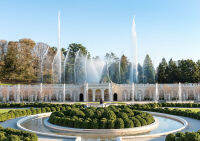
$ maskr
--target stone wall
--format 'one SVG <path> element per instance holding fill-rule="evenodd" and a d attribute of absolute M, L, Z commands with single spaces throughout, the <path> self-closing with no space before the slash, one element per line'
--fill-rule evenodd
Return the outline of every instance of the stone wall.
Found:
<path fill-rule="evenodd" d="M 117 84 L 113 83 L 97 84 L 90 84 L 86 83 L 81 85 L 67 84 L 54 84 L 22 85 L 0 85 L 0 102 L 16 101 L 14 102 L 27 101 L 31 102 L 40 101 L 38 102 L 47 101 L 45 102 L 56 101 L 61 102 L 70 101 L 74 102 L 79 101 L 98 101 L 101 99 L 105 101 L 132 101 L 130 102 L 137 101 L 159 101 L 157 100 L 164 101 L 200 101 L 200 85 L 198 84 L 139 84 Z"/>

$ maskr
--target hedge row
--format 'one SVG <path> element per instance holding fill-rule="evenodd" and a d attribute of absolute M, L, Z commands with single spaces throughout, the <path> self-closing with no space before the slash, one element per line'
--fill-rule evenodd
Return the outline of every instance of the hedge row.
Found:
<path fill-rule="evenodd" d="M 171 134 L 167 135 L 165 141 L 200 141 L 200 130 L 196 132 L 188 132 L 182 133 L 184 132 L 180 132 L 173 134 Z"/>
<path fill-rule="evenodd" d="M 153 107 L 155 108 L 151 107 L 151 105 L 149 104 L 145 104 L 141 105 L 130 105 L 128 106 L 132 109 L 139 110 L 148 111 L 157 112 L 164 113 L 168 114 L 181 116 L 188 117 L 195 119 L 196 119 L 200 120 L 200 112 L 194 112 L 190 110 L 183 110 L 185 111 L 178 109 L 174 108 L 174 109 L 167 108 L 157 107 L 159 108 Z"/>
<path fill-rule="evenodd" d="M 63 107 L 59 106 L 60 107 L 51 107 L 35 108 L 32 107 L 28 109 L 17 109 L 11 110 L 7 112 L 3 113 L 0 113 L 0 122 L 6 121 L 7 120 L 16 118 L 26 116 L 38 114 L 43 113 L 49 112 L 53 112 L 63 110 L 67 109 L 65 108 L 67 107 Z"/>
<path fill-rule="evenodd" d="M 53 112 L 50 117 L 49 120 L 50 123 L 62 126 L 70 127 L 75 128 L 96 129 L 113 129 L 130 128 L 148 125 L 154 122 L 154 119 L 152 115 L 148 113 L 131 109 L 127 106 L 119 107 L 121 106 L 110 106 L 105 108 L 99 107 L 98 108 L 92 107 L 84 108 L 86 107 L 82 107 L 76 108 L 78 107 L 72 107 L 68 106 L 66 110 L 58 112 Z"/>
<path fill-rule="evenodd" d="M 27 131 L 18 130 L 10 128 L 3 128 L 1 125 L 0 127 L 0 141 L 37 141 L 38 139 L 37 135 L 33 133 L 25 132 Z"/>

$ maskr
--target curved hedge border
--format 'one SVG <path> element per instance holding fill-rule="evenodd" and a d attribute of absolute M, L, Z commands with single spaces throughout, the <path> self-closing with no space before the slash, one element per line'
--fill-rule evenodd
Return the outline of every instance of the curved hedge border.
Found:
<path fill-rule="evenodd" d="M 92 107 L 84 108 L 86 107 L 75 108 L 77 107 L 70 108 L 72 107 L 67 107 L 67 109 L 59 112 L 53 112 L 49 118 L 49 122 L 57 125 L 75 128 L 94 129 L 114 129 L 129 128 L 138 127 L 146 125 L 148 125 L 154 122 L 154 119 L 152 115 L 148 113 L 140 111 L 130 109 L 128 106 L 123 106 L 123 109 L 118 106 L 111 106 L 104 108 L 100 107 L 98 108 Z"/>
<path fill-rule="evenodd" d="M 24 131 L 14 129 L 10 128 L 3 128 L 1 125 L 0 127 L 0 141 L 37 141 L 38 139 L 37 135 L 33 133 L 31 133 Z"/>
<path fill-rule="evenodd" d="M 200 130 L 196 132 L 188 132 L 182 133 L 184 132 L 180 132 L 173 134 L 171 134 L 167 135 L 165 141 L 200 141 Z"/>

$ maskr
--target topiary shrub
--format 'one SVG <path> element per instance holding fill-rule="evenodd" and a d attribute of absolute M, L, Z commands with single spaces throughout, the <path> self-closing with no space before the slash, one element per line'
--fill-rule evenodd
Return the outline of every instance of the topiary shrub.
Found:
<path fill-rule="evenodd" d="M 115 121 L 115 128 L 118 129 L 124 128 L 124 122 L 122 118 L 117 118 Z"/>
<path fill-rule="evenodd" d="M 124 106 L 111 106 L 103 108 L 88 107 L 84 107 L 79 105 L 73 105 L 70 107 L 66 107 L 66 110 L 53 112 L 49 118 L 49 122 L 53 124 L 69 127 L 75 128 L 96 129 L 114 129 L 129 128 L 138 127 L 150 124 L 154 122 L 154 119 L 152 115 L 145 112 L 140 111 L 136 110 L 132 110 L 129 106 L 122 105 Z"/>

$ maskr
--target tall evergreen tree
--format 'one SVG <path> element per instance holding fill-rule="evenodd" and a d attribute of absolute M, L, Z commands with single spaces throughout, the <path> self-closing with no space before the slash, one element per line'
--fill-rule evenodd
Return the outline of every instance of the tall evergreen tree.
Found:
<path fill-rule="evenodd" d="M 185 83 L 198 83 L 199 81 L 199 72 L 197 64 L 193 61 L 189 59 L 185 60 L 180 60 L 179 62 L 179 66 L 178 66 L 180 71 L 181 77 L 180 82 Z"/>
<path fill-rule="evenodd" d="M 166 81 L 166 83 L 178 83 L 180 78 L 180 72 L 178 66 L 177 67 L 178 62 L 176 62 L 171 59 L 170 60 L 166 69 L 167 77 L 168 77 Z"/>
<path fill-rule="evenodd" d="M 144 77 L 144 83 L 155 83 L 155 70 L 151 59 L 149 55 L 147 54 L 144 61 L 143 65 Z"/>
<path fill-rule="evenodd" d="M 165 59 L 166 58 L 163 58 L 157 69 L 157 82 L 160 83 L 166 83 L 168 78 L 168 76 L 166 70 L 168 65 Z"/>
<path fill-rule="evenodd" d="M 141 65 L 139 63 L 138 66 L 138 83 L 143 83 L 143 76 L 144 78 L 143 73 L 143 69 Z"/>

